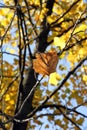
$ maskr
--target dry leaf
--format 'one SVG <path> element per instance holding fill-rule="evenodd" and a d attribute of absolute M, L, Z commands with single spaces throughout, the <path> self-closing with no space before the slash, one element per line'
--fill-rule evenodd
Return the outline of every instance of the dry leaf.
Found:
<path fill-rule="evenodd" d="M 33 68 L 37 74 L 38 73 L 44 75 L 49 75 L 54 72 L 56 71 L 56 67 L 58 62 L 58 58 L 57 53 L 56 51 L 51 51 L 53 52 L 41 53 L 36 53 L 36 59 L 33 60 Z"/>

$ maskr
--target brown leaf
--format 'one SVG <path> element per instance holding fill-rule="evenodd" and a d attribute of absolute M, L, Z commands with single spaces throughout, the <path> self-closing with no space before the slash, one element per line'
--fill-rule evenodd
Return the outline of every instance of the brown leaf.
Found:
<path fill-rule="evenodd" d="M 36 59 L 33 60 L 33 68 L 37 74 L 38 73 L 44 75 L 49 75 L 54 72 L 56 71 L 56 67 L 58 62 L 58 58 L 57 53 L 56 51 L 51 51 L 53 52 L 41 53 L 36 53 Z"/>

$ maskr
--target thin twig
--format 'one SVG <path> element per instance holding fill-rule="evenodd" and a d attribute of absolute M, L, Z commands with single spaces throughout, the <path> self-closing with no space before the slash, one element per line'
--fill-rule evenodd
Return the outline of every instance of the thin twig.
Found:
<path fill-rule="evenodd" d="M 64 117 L 68 120 L 74 125 L 77 127 L 75 128 L 78 128 L 80 130 L 82 129 L 74 122 L 76 121 L 74 121 L 67 116 L 65 115 L 67 114 L 63 113 L 63 112 L 59 107 L 59 111 L 61 112 L 61 115 L 62 113 Z"/>
<path fill-rule="evenodd" d="M 67 11 L 63 13 L 60 17 L 50 24 L 53 25 L 57 22 L 59 21 L 57 20 L 59 20 L 65 16 L 74 6 L 75 5 L 81 0 L 78 0 L 74 2 L 69 8 L 68 10 L 67 8 Z"/>
<path fill-rule="evenodd" d="M 12 85 L 18 78 L 20 76 L 16 76 L 9 84 L 6 89 L 3 93 L 0 98 L 0 102 L 1 101 L 3 97 L 7 92 Z"/>
<path fill-rule="evenodd" d="M 0 52 L 0 53 L 9 55 L 17 57 L 20 57 L 16 54 L 12 54 L 8 52 L 4 51 Z"/>
<path fill-rule="evenodd" d="M 14 117 L 15 117 L 15 121 L 16 119 L 16 118 L 19 114 L 21 110 L 22 110 L 24 106 L 31 96 L 40 82 L 43 78 L 42 76 L 41 79 L 37 81 L 35 85 L 33 87 L 30 92 L 25 99 L 22 104 L 19 110 Z"/>
<path fill-rule="evenodd" d="M 5 38 L 5 37 L 11 26 L 13 22 L 16 12 L 14 12 L 14 14 L 12 18 L 10 23 L 9 24 L 9 25 L 5 31 L 4 36 L 3 34 L 2 39 Z"/>
<path fill-rule="evenodd" d="M 87 6 L 83 12 L 82 12 L 80 16 L 76 21 L 74 25 L 71 33 L 69 38 L 66 43 L 66 45 L 65 48 L 73 36 L 74 30 L 75 32 L 76 27 L 79 22 L 79 21 L 84 13 L 86 12 L 87 8 Z"/>

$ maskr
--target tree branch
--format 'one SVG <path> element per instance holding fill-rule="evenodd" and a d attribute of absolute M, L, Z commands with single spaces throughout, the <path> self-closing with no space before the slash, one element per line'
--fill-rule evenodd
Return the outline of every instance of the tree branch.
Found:
<path fill-rule="evenodd" d="M 65 115 L 62 110 L 59 108 L 59 110 L 67 120 L 69 120 L 72 124 L 76 126 L 76 128 L 78 128 L 80 130 L 82 129 L 74 122 L 76 121 L 74 121 L 67 116 L 66 117 L 66 113 Z"/>
<path fill-rule="evenodd" d="M 68 13 L 79 1 L 80 3 L 80 0 L 78 0 L 74 2 L 73 3 L 69 8 L 70 9 L 66 9 L 68 10 L 64 13 L 56 20 L 52 23 L 51 24 L 51 25 L 55 25 L 55 23 L 56 23 Z"/>
<path fill-rule="evenodd" d="M 82 60 L 80 62 L 75 68 L 68 73 L 59 86 L 48 96 L 46 98 L 43 102 L 32 111 L 28 116 L 28 118 L 30 118 L 38 111 L 44 106 L 47 102 L 57 91 L 61 89 L 66 82 L 70 77 L 73 73 L 74 74 L 75 71 L 87 60 L 87 57 Z"/>

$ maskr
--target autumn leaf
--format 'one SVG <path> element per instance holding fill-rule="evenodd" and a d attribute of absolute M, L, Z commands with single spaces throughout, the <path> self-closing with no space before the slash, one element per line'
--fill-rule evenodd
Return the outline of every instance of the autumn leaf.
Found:
<path fill-rule="evenodd" d="M 57 53 L 56 51 L 51 51 L 53 52 L 41 53 L 36 53 L 36 59 L 33 60 L 33 68 L 37 74 L 38 73 L 44 75 L 49 75 L 54 72 L 56 71 L 56 67 L 58 62 L 58 58 Z"/>

